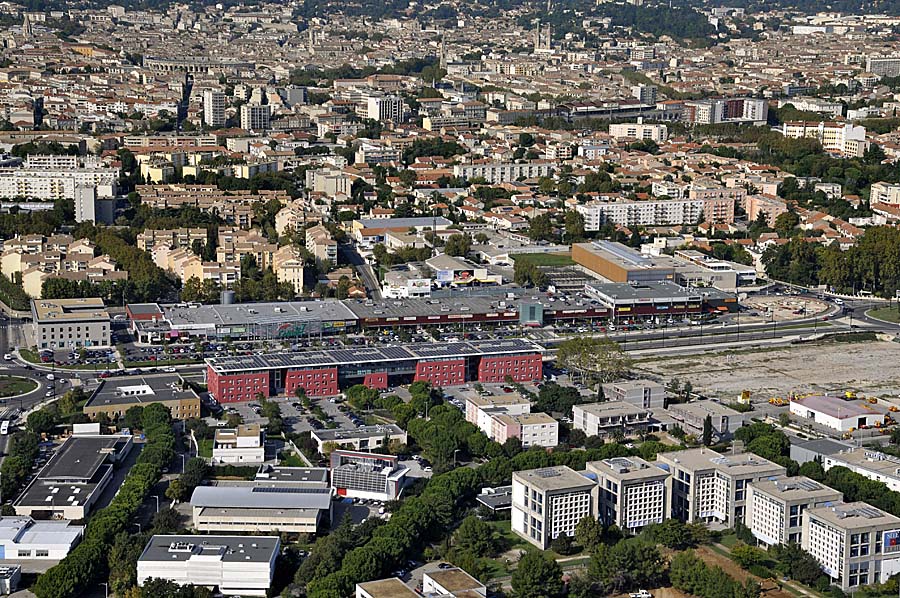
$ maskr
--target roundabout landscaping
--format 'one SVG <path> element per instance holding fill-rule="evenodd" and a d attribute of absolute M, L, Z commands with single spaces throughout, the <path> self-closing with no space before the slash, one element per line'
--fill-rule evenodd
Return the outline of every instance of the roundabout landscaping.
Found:
<path fill-rule="evenodd" d="M 0 377 L 0 398 L 6 398 L 26 394 L 32 392 L 40 386 L 36 381 L 26 378 L 15 376 L 4 375 Z"/>

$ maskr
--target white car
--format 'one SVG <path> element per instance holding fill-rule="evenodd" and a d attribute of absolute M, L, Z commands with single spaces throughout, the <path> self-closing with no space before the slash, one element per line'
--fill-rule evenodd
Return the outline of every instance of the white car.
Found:
<path fill-rule="evenodd" d="M 629 594 L 629 598 L 652 598 L 652 594 L 648 591 L 642 589 L 637 592 Z"/>
<path fill-rule="evenodd" d="M 163 369 L 164 372 L 169 373 L 174 373 L 176 372 L 176 368 L 171 366 Z"/>
<path fill-rule="evenodd" d="M 49 373 L 46 375 L 46 379 L 50 381 L 54 381 L 55 380 L 55 376 L 53 373 Z"/>

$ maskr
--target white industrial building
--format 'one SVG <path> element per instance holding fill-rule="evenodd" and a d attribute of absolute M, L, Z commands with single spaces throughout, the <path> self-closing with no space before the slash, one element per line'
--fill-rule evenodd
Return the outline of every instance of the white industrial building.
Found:
<path fill-rule="evenodd" d="M 231 483 L 224 485 L 196 487 L 190 499 L 194 528 L 200 531 L 226 533 L 317 533 L 321 526 L 327 526 L 331 524 L 332 493 L 326 468 L 275 467 L 263 465 L 253 481 Z"/>
<path fill-rule="evenodd" d="M 0 518 L 0 560 L 30 559 L 39 560 L 60 560 L 66 557 L 82 538 L 85 526 L 77 526 L 66 520 L 36 521 L 30 517 L 7 516 Z"/>
<path fill-rule="evenodd" d="M 280 552 L 280 541 L 278 536 L 226 536 L 156 535 L 151 538 L 137 562 L 137 583 L 142 587 L 148 579 L 164 579 L 183 585 L 193 585 L 217 588 L 224 595 L 266 596 L 273 578 L 276 560 Z"/>
<path fill-rule="evenodd" d="M 878 404 L 870 404 L 861 400 L 848 400 L 843 397 L 832 397 L 820 395 L 809 395 L 792 399 L 790 403 L 790 413 L 798 417 L 809 420 L 842 433 L 865 427 L 873 427 L 883 423 L 888 409 Z"/>

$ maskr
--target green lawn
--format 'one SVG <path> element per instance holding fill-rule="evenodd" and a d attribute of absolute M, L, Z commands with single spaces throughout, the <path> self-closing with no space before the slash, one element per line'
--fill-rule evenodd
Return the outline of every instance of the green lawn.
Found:
<path fill-rule="evenodd" d="M 521 261 L 538 266 L 565 266 L 574 265 L 575 263 L 567 253 L 555 253 L 551 254 L 539 253 L 530 253 L 526 254 L 517 254 L 511 256 L 513 260 L 517 262 Z"/>
<path fill-rule="evenodd" d="M 896 323 L 900 323 L 900 312 L 898 309 L 891 307 L 880 307 L 868 311 L 867 314 L 872 317 L 889 322 Z"/>
<path fill-rule="evenodd" d="M 24 378 L 11 376 L 2 376 L 0 379 L 0 397 L 9 397 L 27 393 L 33 391 L 38 387 L 38 383 L 32 380 Z"/>
<path fill-rule="evenodd" d="M 199 454 L 201 457 L 208 458 L 212 458 L 213 443 L 213 439 L 201 439 L 198 444 Z"/>
<path fill-rule="evenodd" d="M 307 467 L 307 464 L 297 455 L 291 452 L 282 451 L 279 458 L 280 464 L 281 466 L 290 467 Z"/>
<path fill-rule="evenodd" d="M 37 352 L 33 350 L 24 348 L 19 348 L 19 354 L 21 358 L 28 362 L 37 364 L 41 363 L 40 358 Z"/>
<path fill-rule="evenodd" d="M 736 534 L 732 533 L 727 534 L 723 535 L 720 541 L 721 544 L 726 547 L 730 550 L 737 544 L 738 540 Z"/>

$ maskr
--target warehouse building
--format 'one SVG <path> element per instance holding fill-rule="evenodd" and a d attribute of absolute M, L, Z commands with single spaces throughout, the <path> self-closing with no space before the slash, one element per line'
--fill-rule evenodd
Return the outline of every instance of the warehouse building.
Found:
<path fill-rule="evenodd" d="M 200 397 L 176 374 L 155 374 L 149 375 L 114 377 L 101 380 L 100 385 L 96 388 L 83 408 L 84 413 L 95 420 L 102 412 L 113 419 L 120 417 L 132 406 L 146 406 L 153 403 L 159 403 L 169 408 L 174 419 L 200 418 Z"/>
<path fill-rule="evenodd" d="M 190 499 L 194 528 L 200 531 L 226 533 L 276 533 L 281 532 L 314 534 L 323 526 L 327 527 L 331 522 L 332 493 L 326 468 L 302 468 L 261 466 L 255 480 L 247 482 L 232 482 L 226 485 L 206 486 L 197 486 Z"/>
<path fill-rule="evenodd" d="M 30 517 L 8 517 L 0 517 L 0 560 L 26 559 L 45 560 L 62 560 L 81 540 L 85 527 L 72 525 L 70 521 L 36 521 Z"/>
<path fill-rule="evenodd" d="M 161 305 L 154 303 L 128 305 L 127 312 L 132 330 L 140 342 L 150 343 L 165 340 L 187 342 L 197 339 L 216 341 L 228 339 L 262 339 L 285 340 L 340 334 L 356 328 L 357 320 L 353 313 L 341 301 L 295 301 L 291 302 L 213 305 L 203 305 L 192 303 Z"/>
<path fill-rule="evenodd" d="M 137 583 L 142 587 L 148 579 L 164 579 L 183 585 L 193 585 L 217 588 L 224 595 L 257 596 L 265 597 L 271 585 L 277 559 L 280 552 L 280 541 L 278 536 L 228 536 L 154 535 L 147 544 L 137 562 Z"/>
<path fill-rule="evenodd" d="M 87 436 L 74 435 L 69 437 L 26 488 L 13 505 L 17 515 L 34 517 L 38 519 L 58 519 L 77 520 L 85 518 L 113 478 L 114 463 L 125 458 L 132 448 L 132 437 L 123 435 Z"/>
<path fill-rule="evenodd" d="M 207 359 L 207 382 L 210 394 L 220 402 L 252 401 L 260 392 L 263 396 L 293 395 L 298 388 L 303 388 L 308 396 L 331 396 L 339 394 L 340 389 L 360 383 L 380 389 L 410 381 L 426 381 L 441 387 L 460 385 L 470 381 L 487 382 L 503 382 L 509 377 L 518 382 L 529 382 L 542 379 L 543 347 L 523 339 L 507 339 L 435 344 L 414 344 L 380 348 L 374 347 L 253 355 Z"/>
<path fill-rule="evenodd" d="M 603 240 L 587 243 L 576 243 L 572 245 L 572 259 L 581 266 L 611 282 L 623 283 L 675 281 L 675 273 L 678 263 L 670 256 L 646 256 L 631 248 L 616 242 Z"/>
<path fill-rule="evenodd" d="M 850 400 L 843 397 L 833 397 L 818 395 L 809 395 L 792 399 L 790 403 L 790 413 L 799 417 L 809 420 L 842 433 L 855 429 L 882 426 L 890 415 L 888 409 L 880 404 L 870 404 L 863 400 L 854 399 Z"/>

